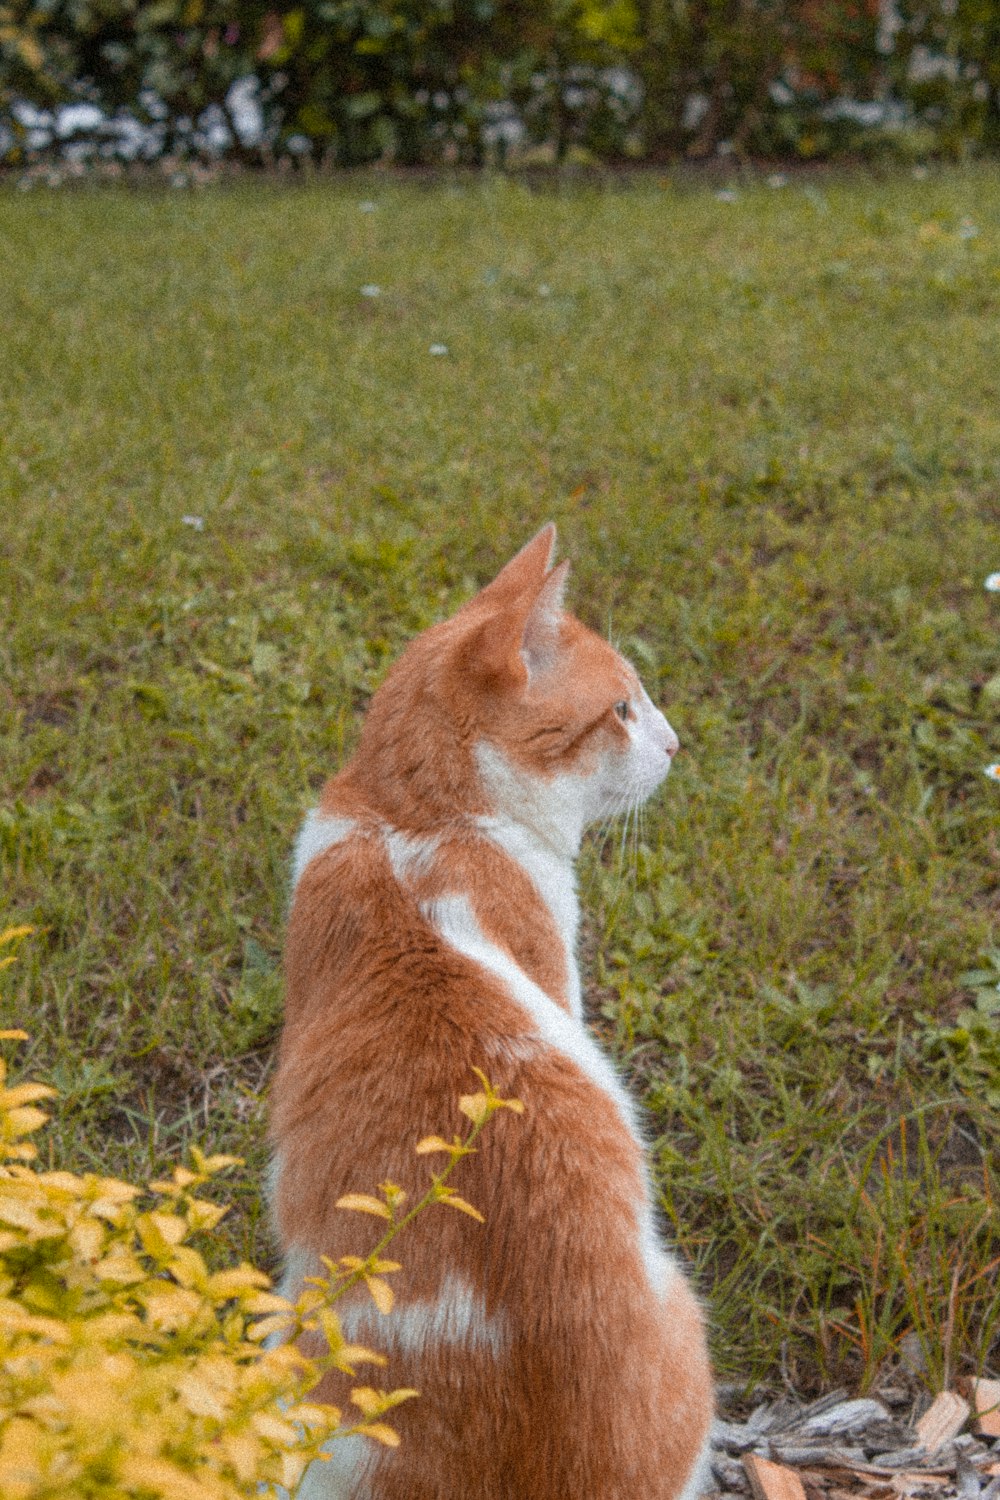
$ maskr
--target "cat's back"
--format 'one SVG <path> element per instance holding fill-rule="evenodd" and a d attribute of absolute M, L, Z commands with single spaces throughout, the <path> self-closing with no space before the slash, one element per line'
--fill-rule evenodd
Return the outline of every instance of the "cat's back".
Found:
<path fill-rule="evenodd" d="M 347 1339 L 385 1350 L 388 1382 L 421 1391 L 397 1413 L 402 1446 L 393 1456 L 342 1448 L 340 1460 L 311 1470 L 301 1494 L 332 1500 L 623 1500 L 693 1500 L 711 1412 L 711 1383 L 700 1310 L 675 1260 L 659 1243 L 635 1109 L 613 1066 L 584 1025 L 576 957 L 578 917 L 574 863 L 584 825 L 644 799 L 663 778 L 677 740 L 626 662 L 560 610 L 565 567 L 550 568 L 552 535 L 547 529 L 459 614 L 413 641 L 371 702 L 354 759 L 330 783 L 299 835 L 286 952 L 286 1019 L 272 1094 L 275 1214 L 286 1258 L 285 1293 L 294 1296 L 324 1256 L 365 1255 L 375 1242 L 368 1217 L 336 1209 L 338 1198 L 392 1181 L 416 1201 L 428 1187 L 426 1159 L 413 1153 L 421 1136 L 465 1133 L 457 1099 L 481 1068 L 501 1096 L 523 1101 L 522 1118 L 502 1110 L 460 1165 L 458 1191 L 484 1214 L 485 1224 L 436 1208 L 407 1226 L 394 1313 L 383 1320 L 362 1292 L 341 1307 Z M 349 1394 L 332 1374 L 316 1394 L 339 1403 Z"/>

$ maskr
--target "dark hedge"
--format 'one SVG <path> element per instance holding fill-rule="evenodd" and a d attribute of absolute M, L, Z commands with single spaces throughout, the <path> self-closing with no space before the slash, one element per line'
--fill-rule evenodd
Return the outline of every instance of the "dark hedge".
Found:
<path fill-rule="evenodd" d="M 285 154 L 346 167 L 388 159 L 404 164 L 503 162 L 510 154 L 645 161 L 715 155 L 811 158 L 886 150 L 917 155 L 996 150 L 1000 144 L 1000 0 L 849 0 L 376 0 L 309 0 L 285 7 L 254 0 L 0 0 L 0 157 L 9 165 L 67 150 L 78 157 L 227 155 L 265 166 Z M 67 103 L 97 106 L 88 116 L 57 112 Z"/>

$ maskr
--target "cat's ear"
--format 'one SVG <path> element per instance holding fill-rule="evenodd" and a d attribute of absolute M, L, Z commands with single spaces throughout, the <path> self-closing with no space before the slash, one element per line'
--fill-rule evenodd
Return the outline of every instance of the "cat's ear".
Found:
<path fill-rule="evenodd" d="M 556 529 L 554 523 L 549 522 L 505 566 L 500 572 L 475 598 L 474 604 L 488 604 L 492 610 L 527 595 L 534 595 L 542 585 L 549 570 L 556 540 Z"/>
<path fill-rule="evenodd" d="M 458 662 L 463 673 L 494 693 L 524 690 L 531 681 L 554 667 L 559 652 L 559 631 L 562 602 L 570 565 L 567 559 L 544 576 L 531 591 L 523 590 L 509 600 L 501 598 L 494 609 L 461 644 Z"/>
<path fill-rule="evenodd" d="M 521 635 L 520 652 L 531 679 L 548 671 L 554 666 L 559 651 L 559 627 L 570 564 L 565 560 L 547 574 L 526 618 Z"/>

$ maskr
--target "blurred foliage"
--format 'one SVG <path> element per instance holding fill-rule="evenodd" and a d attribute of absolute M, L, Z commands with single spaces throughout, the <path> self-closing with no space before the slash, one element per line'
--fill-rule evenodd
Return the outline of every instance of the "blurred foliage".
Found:
<path fill-rule="evenodd" d="M 501 1108 L 522 1112 L 520 1101 L 501 1099 L 477 1070 L 482 1088 L 458 1101 L 471 1126 L 464 1140 L 428 1137 L 416 1146 L 418 1154 L 448 1157 L 423 1198 L 407 1209 L 402 1189 L 384 1182 L 379 1196 L 350 1194 L 336 1206 L 383 1220 L 382 1236 L 368 1257 L 323 1258 L 324 1275 L 309 1278 L 295 1303 L 270 1291 L 270 1278 L 247 1262 L 212 1272 L 202 1253 L 227 1209 L 200 1196 L 203 1187 L 238 1158 L 191 1151 L 192 1167 L 174 1167 L 169 1178 L 142 1189 L 104 1174 L 40 1169 L 32 1136 L 48 1119 L 37 1103 L 55 1096 L 55 1089 L 31 1081 L 8 1085 L 6 1063 L 0 1063 L 0 1494 L 20 1500 L 112 1500 L 133 1494 L 174 1500 L 239 1500 L 243 1496 L 286 1494 L 335 1440 L 359 1434 L 394 1448 L 400 1437 L 383 1418 L 417 1391 L 359 1386 L 350 1392 L 356 1415 L 307 1397 L 324 1373 L 334 1368 L 353 1378 L 358 1363 L 386 1364 L 381 1354 L 346 1342 L 334 1304 L 349 1291 L 363 1285 L 383 1314 L 391 1313 L 394 1297 L 386 1276 L 401 1269 L 383 1253 L 414 1218 L 436 1203 L 482 1218 L 446 1181 L 490 1118 Z M 0 931 L 0 969 L 13 963 L 13 947 L 33 929 L 23 924 Z M 297 1345 L 302 1334 L 323 1340 L 325 1352 L 308 1358 Z M 7 1029 L 0 1041 L 28 1040 L 25 1032 Z"/>
<path fill-rule="evenodd" d="M 265 166 L 284 154 L 346 167 L 387 159 L 406 165 L 451 161 L 478 166 L 507 160 L 509 146 L 550 159 L 659 159 L 716 154 L 816 157 L 891 149 L 918 156 L 936 148 L 953 155 L 1000 146 L 1000 5 L 997 0 L 903 0 L 889 11 L 876 0 L 499 0 L 250 0 L 6 0 L 0 6 L 0 127 L 8 163 L 67 144 L 54 133 L 43 140 L 23 106 L 46 110 L 61 102 L 96 104 L 105 117 L 99 125 L 77 127 L 92 153 L 113 155 L 123 113 L 146 127 L 139 154 L 187 157 L 221 152 Z M 251 91 L 260 129 L 247 130 L 232 102 L 235 83 Z"/>

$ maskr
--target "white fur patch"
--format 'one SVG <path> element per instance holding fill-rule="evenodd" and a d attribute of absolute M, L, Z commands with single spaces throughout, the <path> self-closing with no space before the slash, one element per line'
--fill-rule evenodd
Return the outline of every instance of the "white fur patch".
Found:
<path fill-rule="evenodd" d="M 522 971 L 509 954 L 490 942 L 482 932 L 467 896 L 447 896 L 423 904 L 422 911 L 445 942 L 501 980 L 514 999 L 529 1013 L 543 1040 L 572 1062 L 586 1078 L 613 1102 L 625 1127 L 641 1149 L 641 1138 L 631 1100 L 610 1063 L 582 1023 L 559 1006 Z M 654 1225 L 648 1191 L 635 1206 L 639 1230 L 639 1250 L 650 1285 L 655 1294 L 662 1297 L 675 1271 L 674 1261 L 659 1241 Z"/>
<path fill-rule="evenodd" d="M 320 854 L 349 837 L 358 827 L 354 819 L 325 815 L 318 809 L 313 809 L 306 816 L 296 842 L 293 859 L 292 890 L 296 887 L 307 865 Z"/>
<path fill-rule="evenodd" d="M 551 914 L 564 945 L 567 969 L 570 1007 L 575 1017 L 582 1015 L 581 983 L 576 953 L 580 914 L 574 866 L 570 860 L 562 857 L 524 825 L 506 818 L 484 816 L 477 818 L 477 826 L 524 870 Z"/>
<path fill-rule="evenodd" d="M 295 1300 L 301 1295 L 306 1278 L 324 1274 L 317 1256 L 309 1249 L 294 1244 L 288 1248 L 284 1258 L 282 1277 L 277 1288 L 277 1294 L 290 1300 Z"/>
<path fill-rule="evenodd" d="M 386 825 L 383 835 L 385 845 L 393 872 L 399 882 L 404 884 L 413 875 L 421 876 L 429 872 L 439 847 L 439 841 L 435 838 L 423 838 L 410 836 Z"/>
<path fill-rule="evenodd" d="M 695 1462 L 691 1473 L 677 1500 L 699 1500 L 700 1496 L 709 1494 L 714 1488 L 710 1464 L 711 1454 L 711 1440 L 707 1437 L 705 1443 Z"/>
<path fill-rule="evenodd" d="M 626 725 L 631 743 L 624 779 L 628 783 L 629 799 L 640 803 L 652 794 L 668 774 L 673 756 L 679 747 L 678 737 L 660 710 L 653 703 L 640 683 L 638 695 L 631 702 L 633 713 Z"/>
<path fill-rule="evenodd" d="M 510 1340 L 504 1318 L 487 1314 L 484 1301 L 463 1278 L 448 1272 L 436 1299 L 397 1304 L 392 1313 L 383 1317 L 369 1300 L 338 1310 L 343 1332 L 350 1342 L 362 1342 L 384 1352 L 405 1352 L 419 1357 L 425 1350 L 445 1344 L 499 1357 Z M 374 1442 L 359 1437 L 332 1441 L 323 1448 L 331 1457 L 310 1465 L 296 1494 L 296 1500 L 366 1500 L 374 1467 L 380 1454 Z M 301 1274 L 313 1274 L 304 1264 L 312 1261 L 308 1251 L 290 1250 L 285 1278 L 294 1288 L 293 1260 L 302 1264 Z"/>
<path fill-rule="evenodd" d="M 346 1337 L 351 1341 L 370 1342 L 376 1349 L 401 1351 L 419 1357 L 425 1350 L 443 1345 L 455 1346 L 499 1356 L 507 1346 L 509 1337 L 505 1319 L 500 1315 L 488 1316 L 484 1299 L 463 1279 L 450 1271 L 443 1279 L 437 1298 L 397 1304 L 392 1313 L 383 1317 L 370 1302 L 356 1303 L 340 1312 L 341 1323 Z"/>
<path fill-rule="evenodd" d="M 315 1255 L 309 1250 L 299 1246 L 292 1245 L 285 1254 L 282 1276 L 275 1290 L 277 1295 L 291 1301 L 296 1301 L 303 1291 L 305 1278 L 322 1274 L 322 1269 Z M 287 1333 L 281 1330 L 276 1330 L 265 1337 L 263 1344 L 264 1349 L 274 1349 L 286 1341 Z"/>
<path fill-rule="evenodd" d="M 375 1441 L 356 1435 L 328 1441 L 322 1448 L 329 1458 L 316 1461 L 309 1466 L 295 1494 L 295 1500 L 367 1500 L 371 1490 L 366 1482 L 379 1458 L 379 1451 Z M 344 1416 L 350 1420 L 349 1410 Z"/>
<path fill-rule="evenodd" d="M 485 740 L 475 746 L 475 758 L 482 782 L 496 814 L 527 827 L 562 860 L 573 860 L 579 852 L 584 828 L 601 810 L 593 804 L 592 778 L 569 773 L 546 778 L 538 777 L 513 765 L 496 746 Z"/>

